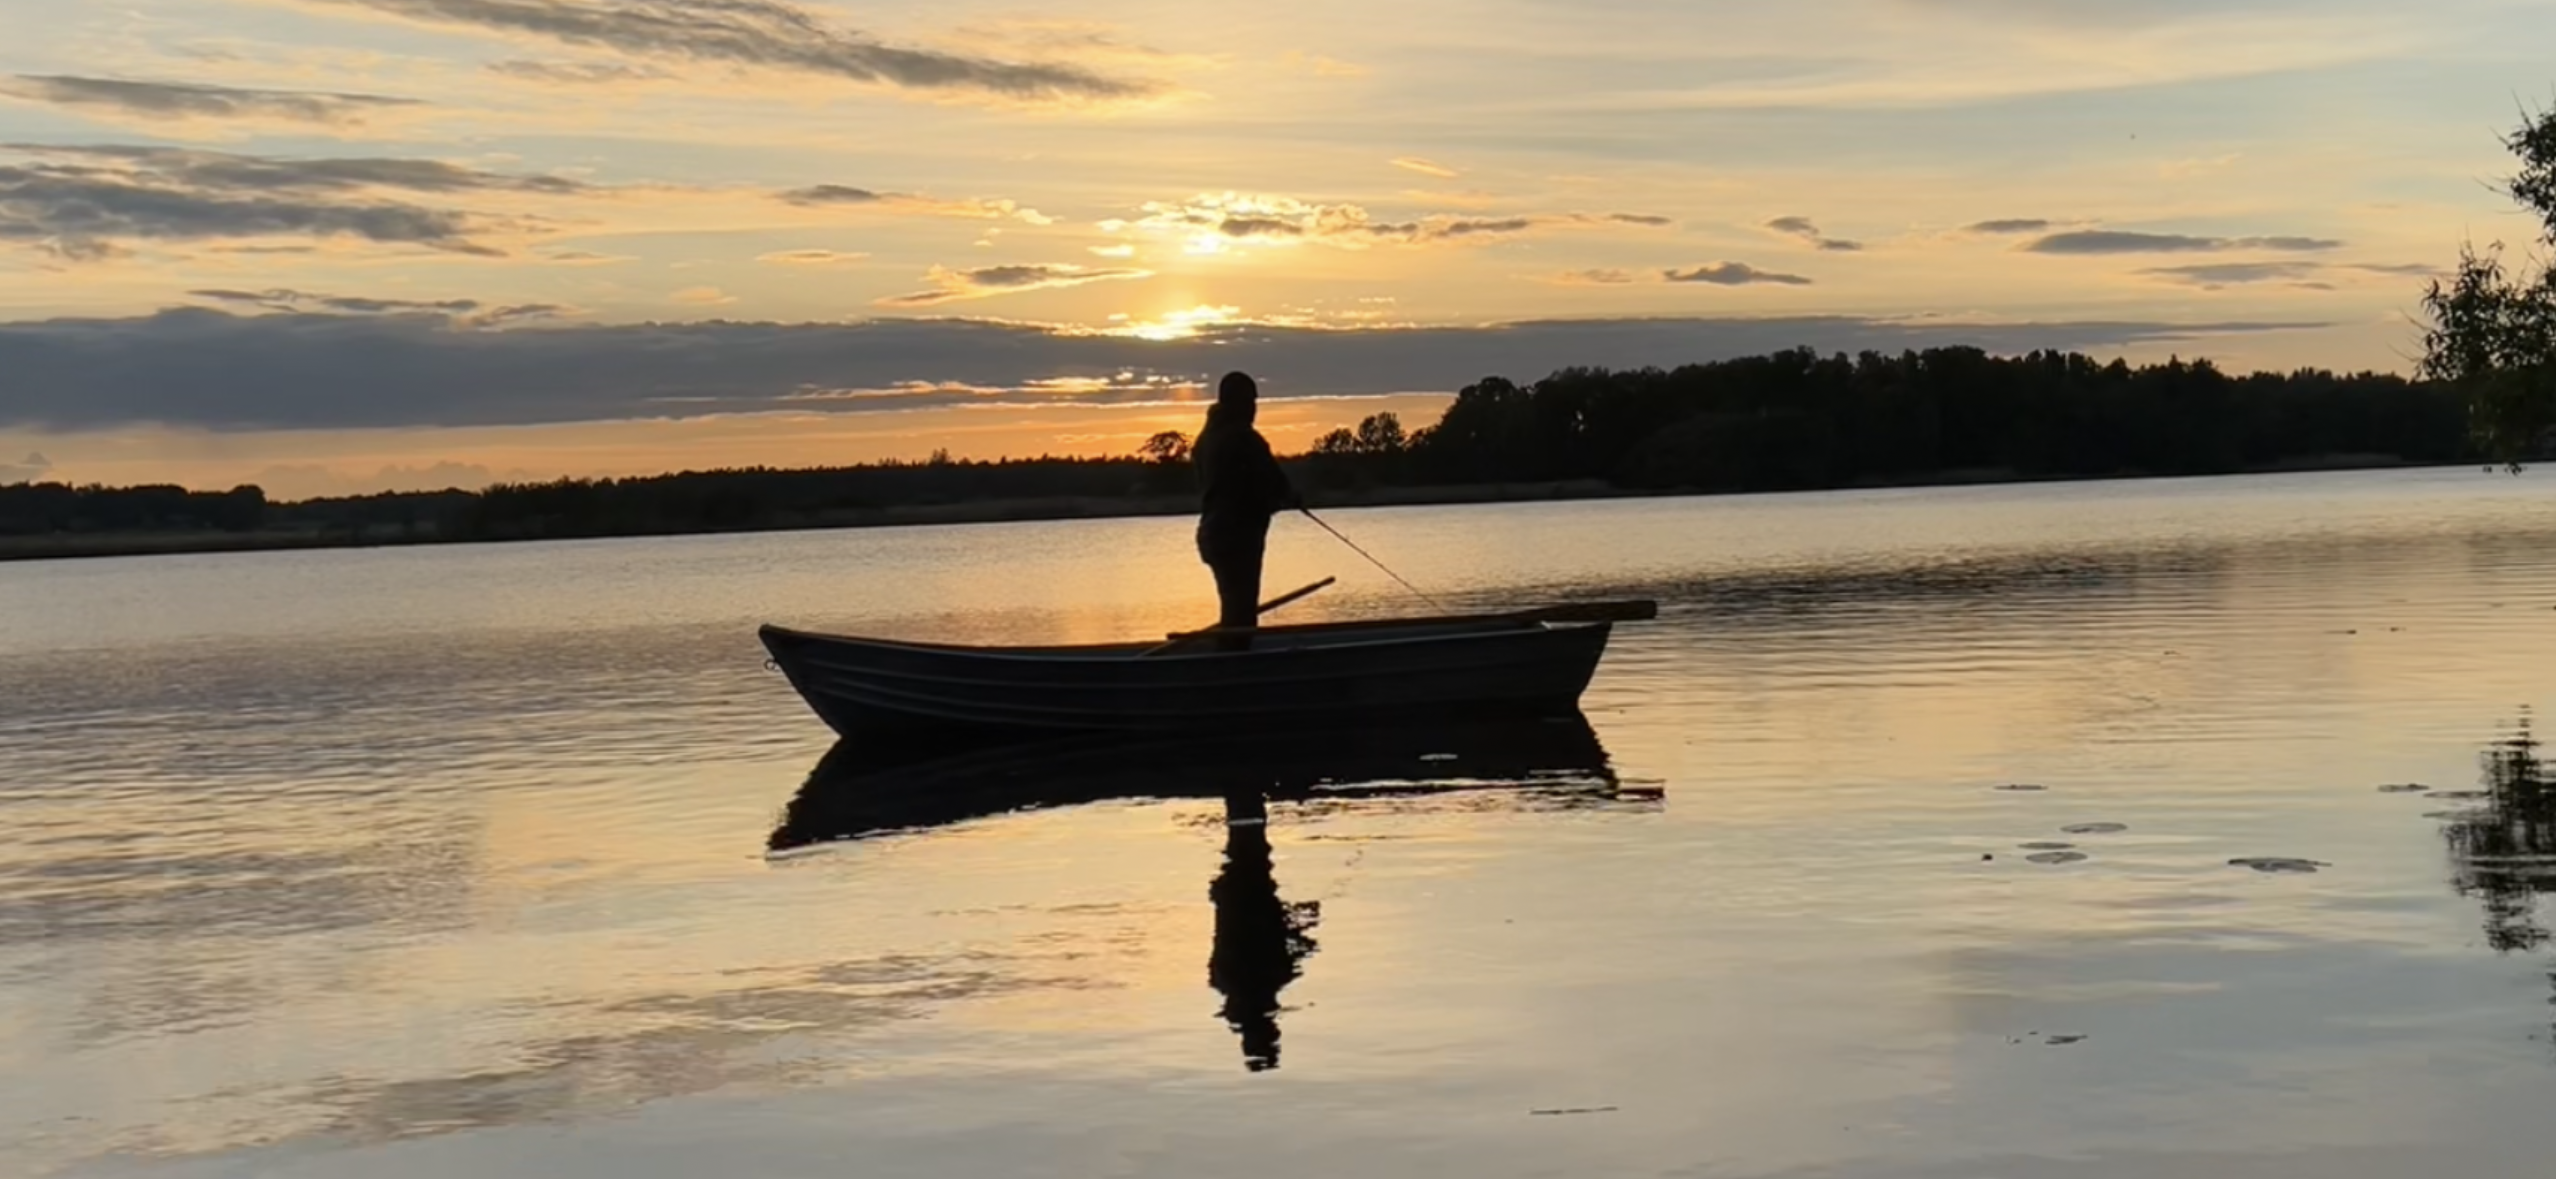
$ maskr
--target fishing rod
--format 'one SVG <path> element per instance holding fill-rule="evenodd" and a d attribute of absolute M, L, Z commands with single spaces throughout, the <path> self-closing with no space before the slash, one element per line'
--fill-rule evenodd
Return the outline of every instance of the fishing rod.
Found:
<path fill-rule="evenodd" d="M 1299 505 L 1298 511 L 1420 599 L 1441 612 L 1447 612 L 1448 608 L 1404 578 L 1356 543 L 1307 508 Z"/>

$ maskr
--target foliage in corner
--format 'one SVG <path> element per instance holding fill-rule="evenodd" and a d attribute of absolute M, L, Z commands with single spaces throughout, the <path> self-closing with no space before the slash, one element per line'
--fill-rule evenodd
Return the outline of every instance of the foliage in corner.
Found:
<path fill-rule="evenodd" d="M 2452 385 L 2465 396 L 2473 440 L 2487 457 L 2517 473 L 2524 459 L 2545 450 L 2551 434 L 2556 434 L 2556 266 L 2543 256 L 2531 257 L 2517 273 L 2506 265 L 2500 243 L 2481 249 L 2464 244 L 2455 277 L 2430 284 L 2423 301 L 2428 318 L 2420 376 Z M 2556 248 L 2556 109 L 2530 117 L 2503 142 L 2521 160 L 2521 171 L 2506 182 L 2504 191 L 2541 221 L 2537 246 Z"/>

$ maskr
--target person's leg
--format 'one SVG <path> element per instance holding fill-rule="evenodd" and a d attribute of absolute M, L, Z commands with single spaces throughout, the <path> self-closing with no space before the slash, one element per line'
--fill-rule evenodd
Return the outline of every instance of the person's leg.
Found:
<path fill-rule="evenodd" d="M 1264 556 L 1265 531 L 1258 535 L 1230 536 L 1215 546 L 1214 558 L 1211 562 L 1220 601 L 1219 627 L 1224 628 L 1247 628 L 1256 626 L 1260 586 Z M 1228 635 L 1220 637 L 1219 646 L 1225 650 L 1245 650 L 1250 646 L 1249 635 Z"/>

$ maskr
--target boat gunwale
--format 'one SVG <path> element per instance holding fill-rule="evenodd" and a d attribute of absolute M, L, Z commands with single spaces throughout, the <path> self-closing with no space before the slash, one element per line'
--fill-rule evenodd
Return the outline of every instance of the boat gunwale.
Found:
<path fill-rule="evenodd" d="M 1101 663 L 1189 661 L 1453 641 L 1608 626 L 1608 622 L 1554 623 L 1487 615 L 1469 619 L 1371 620 L 1261 628 L 1258 635 L 1319 636 L 1327 632 L 1346 632 L 1342 640 L 1224 651 L 1203 643 L 1195 650 L 1156 651 L 1163 644 L 1143 641 L 1059 646 L 990 646 L 889 639 L 806 631 L 767 623 L 758 629 L 768 645 L 774 636 L 793 642 L 876 648 L 974 660 Z M 1351 625 L 1372 633 L 1360 634 Z"/>

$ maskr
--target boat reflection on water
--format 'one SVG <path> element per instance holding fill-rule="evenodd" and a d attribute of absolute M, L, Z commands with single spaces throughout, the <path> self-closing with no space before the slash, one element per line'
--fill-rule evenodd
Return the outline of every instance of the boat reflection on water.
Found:
<path fill-rule="evenodd" d="M 2550 780 L 2528 717 L 2521 718 L 2510 735 L 2481 754 L 2483 791 L 2475 809 L 2443 814 L 2455 886 L 2461 894 L 2479 898 L 2485 911 L 2485 931 L 2489 945 L 2501 952 L 2537 950 L 2549 944 L 2552 935 L 2537 913 L 2540 895 L 2556 891 L 2556 781 Z"/>
<path fill-rule="evenodd" d="M 1314 821 L 1338 808 L 1489 807 L 1510 810 L 1659 810 L 1663 799 L 1658 787 L 1621 781 L 1587 719 L 1575 712 L 1539 719 L 1273 730 L 1245 734 L 1062 738 L 996 746 L 865 741 L 840 743 L 824 757 L 789 804 L 768 845 L 774 853 L 990 818 L 1116 800 L 1222 799 L 1226 834 L 1221 867 L 1207 889 L 1215 914 L 1208 983 L 1223 998 L 1219 1016 L 1240 1037 L 1245 1066 L 1257 1072 L 1278 1065 L 1280 992 L 1297 979 L 1314 949 L 1320 902 L 1284 900 L 1274 874 L 1270 802 L 1282 803 L 1279 822 Z"/>

